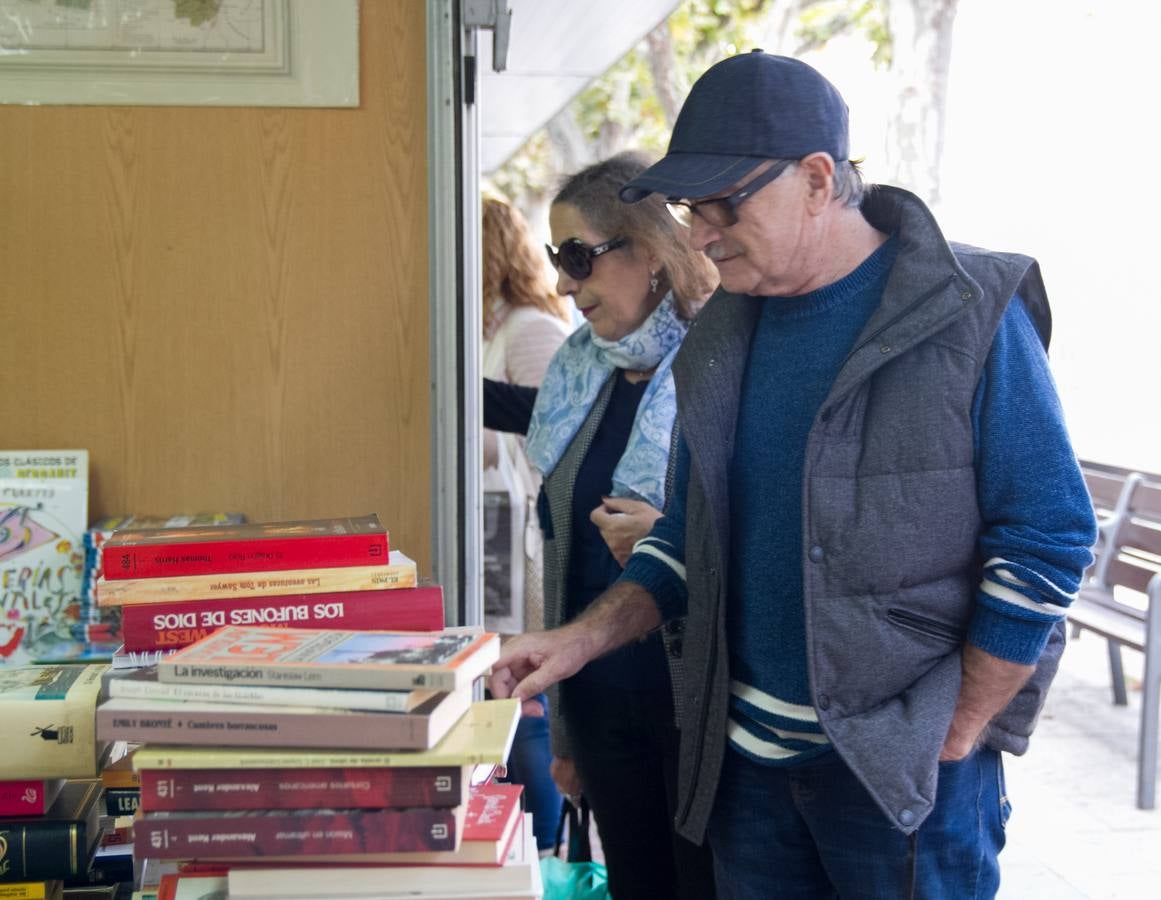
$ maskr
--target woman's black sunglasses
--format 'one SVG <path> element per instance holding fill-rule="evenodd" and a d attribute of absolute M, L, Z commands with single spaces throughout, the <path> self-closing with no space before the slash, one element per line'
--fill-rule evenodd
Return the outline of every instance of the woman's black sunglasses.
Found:
<path fill-rule="evenodd" d="M 577 238 L 570 238 L 564 241 L 557 250 L 547 243 L 545 249 L 554 268 L 562 270 L 571 278 L 577 281 L 584 280 L 592 274 L 593 260 L 598 256 L 627 244 L 628 238 L 618 237 L 594 246 L 589 246 Z"/>

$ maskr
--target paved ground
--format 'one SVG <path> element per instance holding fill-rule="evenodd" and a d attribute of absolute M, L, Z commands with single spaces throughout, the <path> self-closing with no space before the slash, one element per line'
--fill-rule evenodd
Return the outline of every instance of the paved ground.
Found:
<path fill-rule="evenodd" d="M 1136 755 L 1141 697 L 1139 686 L 1141 655 L 1124 650 L 1126 674 L 1130 683 L 1130 706 L 1112 706 L 1105 642 L 1093 634 L 1084 634 L 1069 645 L 1028 754 L 1021 758 L 1006 758 L 1006 776 L 1014 811 L 1008 826 L 1008 847 L 1002 855 L 1003 879 L 1000 896 L 1004 900 L 1083 900 L 1143 900 L 1161 897 L 1161 809 L 1143 811 L 1136 808 Z"/>

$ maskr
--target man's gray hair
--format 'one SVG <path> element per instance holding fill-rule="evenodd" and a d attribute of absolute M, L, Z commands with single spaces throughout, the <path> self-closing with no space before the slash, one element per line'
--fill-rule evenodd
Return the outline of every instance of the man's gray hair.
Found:
<path fill-rule="evenodd" d="M 866 185 L 861 171 L 859 167 L 860 161 L 855 160 L 836 161 L 833 179 L 833 200 L 839 202 L 845 207 L 858 208 L 861 204 L 866 191 Z M 781 162 L 788 162 L 796 166 L 799 160 L 776 160 L 775 165 Z"/>

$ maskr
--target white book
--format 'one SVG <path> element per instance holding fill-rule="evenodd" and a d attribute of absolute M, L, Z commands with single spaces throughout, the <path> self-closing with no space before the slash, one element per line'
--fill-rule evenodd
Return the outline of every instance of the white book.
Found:
<path fill-rule="evenodd" d="M 246 685 L 240 684 L 172 683 L 158 681 L 154 667 L 108 678 L 106 687 L 109 698 L 130 699 L 202 701 L 213 703 L 325 708 L 381 712 L 409 712 L 438 693 L 430 690 L 389 691 L 331 688 L 308 688 Z"/>

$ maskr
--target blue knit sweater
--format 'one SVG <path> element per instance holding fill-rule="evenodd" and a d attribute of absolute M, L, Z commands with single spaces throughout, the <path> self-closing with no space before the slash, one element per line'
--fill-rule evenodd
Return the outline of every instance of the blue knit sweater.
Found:
<path fill-rule="evenodd" d="M 808 433 L 846 354 L 879 302 L 897 249 L 892 239 L 841 281 L 802 297 L 769 299 L 763 309 L 753 338 L 742 389 L 730 477 L 731 544 L 727 619 L 731 684 L 730 741 L 735 748 L 760 762 L 776 765 L 803 761 L 828 749 L 812 705 L 807 673 L 802 574 L 802 494 L 803 456 Z M 979 541 L 983 572 L 968 640 L 997 657 L 1025 664 L 1034 663 L 1074 594 L 1090 557 L 1091 534 L 1077 531 L 1074 523 L 1085 521 L 1089 500 L 1073 454 L 1041 342 L 1020 298 L 1015 298 L 1004 314 L 975 394 L 973 412 L 979 509 L 985 526 Z M 688 449 L 680 443 L 670 508 L 631 558 L 622 577 L 648 588 L 666 618 L 684 613 L 686 602 L 684 575 L 684 505 L 690 463 Z"/>

